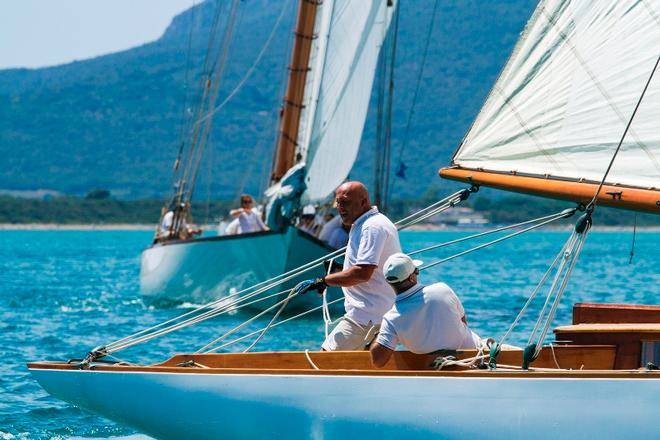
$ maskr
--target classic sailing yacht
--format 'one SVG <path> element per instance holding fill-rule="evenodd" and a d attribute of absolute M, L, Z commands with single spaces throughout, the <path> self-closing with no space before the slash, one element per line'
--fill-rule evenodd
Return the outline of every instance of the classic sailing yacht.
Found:
<path fill-rule="evenodd" d="M 660 306 L 575 305 L 572 325 L 555 329 L 556 343 L 542 346 L 599 204 L 660 214 L 660 131 L 660 78 L 655 74 L 660 60 L 660 4 L 656 1 L 582 0 L 546 0 L 538 6 L 483 107 L 443 176 L 479 184 L 577 201 L 585 205 L 572 234 L 502 339 L 476 351 L 423 354 L 397 352 L 384 369 L 372 368 L 367 352 L 302 352 L 216 353 L 212 343 L 192 354 L 180 354 L 153 366 L 102 362 L 103 357 L 209 317 L 219 309 L 210 306 L 95 349 L 82 361 L 29 363 L 29 368 L 43 387 L 53 395 L 159 438 L 344 438 L 363 435 L 381 438 L 436 438 L 459 439 L 485 437 L 491 439 L 656 438 L 660 396 Z M 502 345 L 535 296 L 549 285 L 545 302 L 524 350 L 505 350 Z M 545 218 L 540 224 L 578 212 L 577 207 Z M 458 202 L 453 196 L 433 206 L 449 208 Z M 254 333 L 261 339 L 267 329 Z"/>
<path fill-rule="evenodd" d="M 378 59 L 395 7 L 394 1 L 382 1 L 300 1 L 286 93 L 280 123 L 280 130 L 272 172 L 271 186 L 266 192 L 267 199 L 266 218 L 270 231 L 235 235 L 182 240 L 178 239 L 159 240 L 143 252 L 141 259 L 140 284 L 141 292 L 147 302 L 192 302 L 203 303 L 266 280 L 321 257 L 333 249 L 314 237 L 292 226 L 306 204 L 325 204 L 337 188 L 347 177 L 357 156 Z M 171 236 L 180 237 L 179 229 L 184 227 L 190 204 L 184 199 L 186 183 L 182 180 L 175 205 L 184 208 L 175 212 Z M 193 141 L 201 142 L 202 135 L 193 130 Z M 202 112 L 198 117 L 210 125 L 210 119 Z M 322 276 L 324 271 L 318 270 L 305 276 Z M 296 308 L 305 299 L 297 299 L 290 305 Z M 290 287 L 298 281 L 295 277 L 283 286 Z"/>

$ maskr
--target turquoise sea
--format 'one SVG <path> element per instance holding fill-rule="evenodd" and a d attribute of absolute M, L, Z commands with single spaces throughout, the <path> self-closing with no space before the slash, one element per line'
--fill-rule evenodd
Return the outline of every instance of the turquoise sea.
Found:
<path fill-rule="evenodd" d="M 52 398 L 44 392 L 30 376 L 24 363 L 34 360 L 60 360 L 84 356 L 89 349 L 185 312 L 190 305 L 167 309 L 146 308 L 140 300 L 138 288 L 139 254 L 152 237 L 151 232 L 78 231 L 1 231 L 0 286 L 0 439 L 134 437 L 134 431 Z M 452 286 L 464 303 L 470 325 L 482 336 L 501 337 L 570 232 L 545 231 L 532 233 L 432 268 L 421 275 L 422 282 L 444 281 Z M 637 232 L 634 260 L 628 264 L 633 232 L 620 232 L 594 232 L 590 234 L 558 313 L 555 325 L 570 324 L 572 304 L 580 301 L 617 302 L 647 304 L 660 303 L 660 232 Z M 166 358 L 168 354 L 197 348 L 251 316 L 246 312 L 220 318 L 118 354 L 123 359 L 141 362 L 155 362 Z M 256 348 L 273 350 L 317 348 L 323 338 L 323 316 L 319 313 L 309 318 L 298 320 L 274 329 Z M 401 235 L 404 250 L 410 251 L 468 234 L 463 232 L 406 232 Z M 537 303 L 509 342 L 523 344 L 540 307 Z M 466 247 L 436 250 L 420 257 L 429 263 Z M 261 328 L 265 319 L 249 329 Z"/>

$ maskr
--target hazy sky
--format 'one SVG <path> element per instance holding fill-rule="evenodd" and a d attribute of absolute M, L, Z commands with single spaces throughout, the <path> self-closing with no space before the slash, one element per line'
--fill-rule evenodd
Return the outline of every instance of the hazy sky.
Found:
<path fill-rule="evenodd" d="M 12 67 L 42 67 L 84 59 L 133 47 L 157 39 L 164 31 L 174 16 L 203 0 L 0 0 L 0 69 Z"/>

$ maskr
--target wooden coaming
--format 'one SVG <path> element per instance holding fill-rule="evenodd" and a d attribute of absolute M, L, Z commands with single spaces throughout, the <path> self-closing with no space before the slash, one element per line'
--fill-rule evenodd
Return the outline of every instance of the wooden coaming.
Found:
<path fill-rule="evenodd" d="M 596 192 L 598 185 L 594 183 L 569 181 L 556 179 L 524 176 L 512 174 L 479 171 L 454 167 L 440 169 L 439 174 L 443 178 L 465 182 L 472 184 L 483 185 L 504 190 L 563 200 L 571 201 L 585 204 L 591 201 Z M 637 211 L 660 214 L 660 189 L 647 189 L 608 185 L 604 185 L 599 194 L 597 201 L 598 205 Z"/>
<path fill-rule="evenodd" d="M 559 327 L 554 330 L 556 341 L 569 341 L 576 344 L 599 344 L 616 346 L 616 356 L 614 364 L 614 369 L 632 369 L 640 367 L 641 351 L 641 341 L 660 341 L 660 323 L 624 323 L 620 324 L 606 323 L 597 323 L 595 324 L 581 324 Z"/>
<path fill-rule="evenodd" d="M 611 370 L 615 355 L 613 346 L 555 346 L 553 350 L 545 346 L 532 368 L 556 368 L 555 357 L 560 367 L 573 370 L 540 371 L 486 370 L 451 368 L 438 371 L 431 369 L 431 364 L 437 355 L 419 355 L 408 352 L 397 352 L 383 370 L 371 366 L 369 353 L 365 351 L 355 352 L 308 352 L 309 357 L 320 370 L 315 370 L 309 362 L 304 352 L 271 352 L 249 353 L 207 354 L 183 354 L 177 355 L 160 364 L 149 366 L 93 364 L 93 371 L 210 374 L 253 374 L 322 375 L 395 376 L 478 376 L 527 377 L 531 374 L 552 377 L 572 377 L 570 373 L 580 372 L 583 377 L 606 377 L 610 374 L 620 378 L 620 373 Z M 522 352 L 518 350 L 503 350 L 498 358 L 498 364 L 520 366 L 522 359 Z M 77 370 L 77 365 L 64 363 L 38 362 L 27 365 L 32 369 Z M 475 356 L 476 350 L 466 350 L 456 353 L 460 359 Z M 660 373 L 649 377 L 660 377 Z"/>
<path fill-rule="evenodd" d="M 660 306 L 654 305 L 607 304 L 591 303 L 576 303 L 573 308 L 573 324 L 600 323 L 660 323 Z"/>

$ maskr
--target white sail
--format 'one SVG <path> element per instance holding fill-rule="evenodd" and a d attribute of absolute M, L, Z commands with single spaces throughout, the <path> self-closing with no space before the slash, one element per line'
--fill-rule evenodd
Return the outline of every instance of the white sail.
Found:
<path fill-rule="evenodd" d="M 350 171 L 356 158 L 364 125 L 379 53 L 397 2 L 385 0 L 326 0 L 318 6 L 315 27 L 315 38 L 310 56 L 310 70 L 306 78 L 305 97 L 298 138 L 300 153 L 306 164 L 306 191 L 302 198 L 307 202 L 322 201 L 342 183 Z"/>
<path fill-rule="evenodd" d="M 478 116 L 453 159 L 453 164 L 465 168 L 600 182 L 603 176 L 660 53 L 660 0 L 625 2 L 617 0 L 548 0 L 540 3 Z M 645 188 L 660 188 L 660 71 L 652 80 L 606 183 Z"/>

